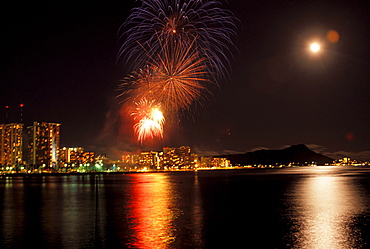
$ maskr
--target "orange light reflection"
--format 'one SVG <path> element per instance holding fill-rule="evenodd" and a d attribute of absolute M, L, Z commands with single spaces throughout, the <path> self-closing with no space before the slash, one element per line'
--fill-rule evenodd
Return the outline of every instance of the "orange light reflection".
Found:
<path fill-rule="evenodd" d="M 175 205 L 176 197 L 166 174 L 137 174 L 132 175 L 133 181 L 132 187 L 130 195 L 131 199 L 131 204 L 129 208 L 130 227 L 134 232 L 131 243 L 128 245 L 135 248 L 168 248 L 169 246 L 174 240 L 176 236 L 173 222 L 178 216 L 179 210 Z"/>

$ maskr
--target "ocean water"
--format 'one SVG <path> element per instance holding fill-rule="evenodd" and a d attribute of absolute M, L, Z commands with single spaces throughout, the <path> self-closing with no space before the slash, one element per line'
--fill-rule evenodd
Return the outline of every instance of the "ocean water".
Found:
<path fill-rule="evenodd" d="M 358 167 L 335 167 L 322 166 L 314 167 L 183 172 L 90 175 L 48 176 L 26 176 L 0 177 L 0 248 L 316 248 L 370 248 L 370 168 Z"/>

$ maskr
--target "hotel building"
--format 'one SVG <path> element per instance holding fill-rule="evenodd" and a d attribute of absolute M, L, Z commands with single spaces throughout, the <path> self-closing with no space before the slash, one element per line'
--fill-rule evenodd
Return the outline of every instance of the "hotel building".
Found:
<path fill-rule="evenodd" d="M 22 164 L 22 158 L 23 152 L 22 154 L 23 135 L 22 137 L 23 129 L 23 124 L 15 123 L 8 124 L 1 124 L 0 127 L 0 166 L 14 166 Z"/>
<path fill-rule="evenodd" d="M 90 151 L 84 151 L 84 148 L 80 147 L 71 147 L 73 148 L 68 147 L 64 147 L 59 150 L 59 157 L 58 159 L 60 164 L 62 164 L 58 166 L 74 166 L 82 164 L 85 165 L 88 163 L 92 164 L 95 160 L 95 153 Z"/>
<path fill-rule="evenodd" d="M 44 122 L 40 123 L 38 122 L 34 122 L 33 125 L 28 127 L 29 144 L 28 145 L 29 154 L 28 163 L 30 167 L 37 168 L 41 166 L 48 167 L 57 168 L 58 164 L 58 153 L 60 145 L 60 124 L 54 123 L 48 123 Z"/>

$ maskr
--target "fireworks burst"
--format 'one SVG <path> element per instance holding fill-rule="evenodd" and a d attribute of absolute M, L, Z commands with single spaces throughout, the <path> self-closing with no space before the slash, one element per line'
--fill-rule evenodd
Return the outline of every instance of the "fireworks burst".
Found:
<path fill-rule="evenodd" d="M 175 113 L 181 110 L 186 110 L 197 101 L 205 100 L 208 92 L 204 84 L 211 83 L 207 76 L 203 62 L 204 58 L 198 59 L 198 53 L 193 48 L 194 42 L 187 47 L 182 44 L 177 44 L 174 46 L 163 45 L 162 53 L 159 53 L 154 56 L 148 56 L 147 66 L 137 72 L 135 72 L 125 79 L 121 85 L 121 89 L 127 89 L 121 94 L 127 96 L 127 100 L 132 99 L 156 99 L 163 107 L 168 112 Z"/>
<path fill-rule="evenodd" d="M 123 91 L 119 96 L 124 97 L 125 104 L 129 106 L 135 106 L 130 112 L 136 122 L 134 129 L 140 143 L 147 138 L 163 137 L 164 114 L 171 115 L 187 110 L 196 103 L 200 103 L 207 98 L 208 90 L 207 85 L 217 83 L 217 78 L 226 76 L 229 62 L 227 57 L 231 54 L 228 47 L 233 46 L 231 38 L 235 35 L 235 19 L 231 13 L 220 8 L 220 2 L 216 0 L 142 0 L 142 7 L 134 8 L 132 13 L 120 29 L 120 39 L 125 39 L 118 53 L 118 58 L 125 60 L 132 65 L 134 72 L 124 79 L 119 89 Z"/>
<path fill-rule="evenodd" d="M 134 125 L 135 132 L 136 132 L 138 137 L 138 141 L 140 141 L 142 143 L 144 139 L 152 138 L 157 137 L 155 136 L 162 137 L 163 135 L 163 130 L 159 123 L 158 123 L 151 119 L 147 118 L 144 118 Z"/>
<path fill-rule="evenodd" d="M 134 59 L 136 68 L 141 68 L 147 63 L 147 51 L 152 55 L 162 52 L 162 46 L 158 42 L 158 36 L 161 41 L 166 41 L 171 44 L 179 43 L 187 45 L 196 42 L 194 48 L 197 52 L 198 59 L 202 59 L 206 66 L 205 70 L 211 72 L 210 76 L 225 76 L 228 67 L 223 63 L 229 63 L 228 58 L 230 54 L 230 46 L 234 46 L 231 38 L 236 35 L 235 28 L 234 17 L 229 11 L 219 8 L 221 2 L 214 0 L 215 1 L 185 0 L 143 0 L 142 7 L 134 8 L 132 13 L 119 30 L 126 30 L 120 33 L 120 38 L 125 40 L 122 45 L 119 52 L 118 57 L 126 61 Z"/>
<path fill-rule="evenodd" d="M 145 98 L 135 103 L 135 110 L 131 114 L 134 118 L 134 120 L 139 120 L 134 126 L 135 133 L 136 133 L 140 142 L 147 138 L 163 137 L 163 127 L 165 119 L 161 110 L 160 109 L 160 104 L 158 104 L 154 101 L 149 101 Z"/>

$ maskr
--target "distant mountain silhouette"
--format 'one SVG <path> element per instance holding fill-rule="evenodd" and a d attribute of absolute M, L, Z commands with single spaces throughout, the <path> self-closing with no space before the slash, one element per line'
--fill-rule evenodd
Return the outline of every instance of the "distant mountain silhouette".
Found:
<path fill-rule="evenodd" d="M 266 165 L 270 165 L 281 164 L 286 165 L 293 162 L 301 165 L 309 163 L 315 162 L 319 165 L 322 165 L 326 163 L 332 163 L 333 159 L 323 155 L 317 153 L 309 149 L 303 144 L 299 144 L 297 145 L 293 145 L 287 148 L 278 150 L 258 150 L 253 152 L 249 152 L 242 154 L 237 154 L 221 156 L 230 160 L 233 165 L 241 164 L 239 165 L 259 165 L 257 164 Z"/>

